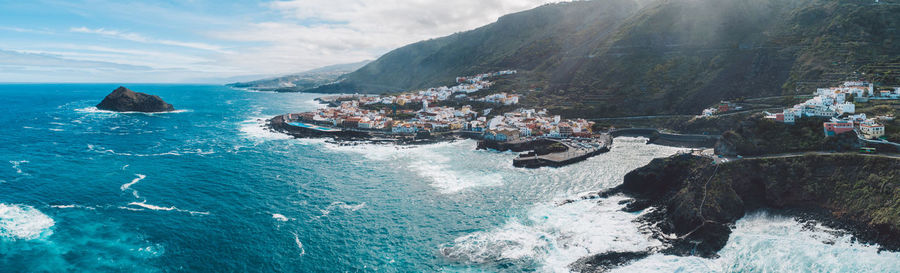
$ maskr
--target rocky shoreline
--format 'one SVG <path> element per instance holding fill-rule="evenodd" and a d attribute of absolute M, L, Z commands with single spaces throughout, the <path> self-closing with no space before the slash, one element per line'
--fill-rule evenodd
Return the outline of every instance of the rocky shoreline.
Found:
<path fill-rule="evenodd" d="M 647 165 L 627 174 L 622 185 L 596 195 L 605 196 L 623 194 L 633 197 L 623 210 L 634 212 L 654 208 L 639 219 L 653 236 L 665 243 L 665 248 L 647 251 L 684 256 L 715 257 L 728 240 L 734 223 L 748 212 L 763 210 L 796 218 L 802 221 L 810 221 L 848 232 L 861 242 L 878 244 L 883 250 L 900 251 L 900 203 L 896 202 L 900 192 L 900 159 L 882 156 L 870 156 L 855 154 L 816 154 L 741 160 L 718 165 L 712 164 L 713 159 L 684 154 L 654 160 Z M 582 268 L 586 262 L 603 265 L 603 253 L 571 266 Z M 611 256 L 620 257 L 625 254 Z"/>
<path fill-rule="evenodd" d="M 289 119 L 283 115 L 278 115 L 266 121 L 266 129 L 275 132 L 283 133 L 296 138 L 329 138 L 335 143 L 342 145 L 355 145 L 369 143 L 389 143 L 397 145 L 416 145 L 429 144 L 467 139 L 478 139 L 476 149 L 481 150 L 490 149 L 500 151 L 526 152 L 513 160 L 513 166 L 526 168 L 559 167 L 580 162 L 598 154 L 608 152 L 612 145 L 612 137 L 606 133 L 587 140 L 583 139 L 574 141 L 570 139 L 559 139 L 537 138 L 519 141 L 498 141 L 481 139 L 479 135 L 460 131 L 407 135 L 389 134 L 385 132 L 364 130 L 346 130 L 334 128 L 306 128 L 315 126 L 300 126 L 289 124 Z"/>

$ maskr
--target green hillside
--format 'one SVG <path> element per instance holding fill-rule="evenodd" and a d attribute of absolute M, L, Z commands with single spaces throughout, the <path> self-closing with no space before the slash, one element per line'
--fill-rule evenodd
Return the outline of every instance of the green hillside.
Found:
<path fill-rule="evenodd" d="M 342 83 L 320 87 L 313 91 L 379 93 L 427 87 L 449 83 L 456 76 L 505 69 L 517 69 L 521 72 L 514 81 L 499 84 L 496 89 L 513 89 L 526 93 L 523 103 L 548 109 L 567 116 L 594 117 L 670 114 L 695 114 L 705 107 L 722 99 L 769 96 L 811 92 L 812 88 L 829 85 L 847 79 L 863 78 L 891 84 L 900 82 L 900 44 L 897 26 L 900 22 L 900 5 L 887 2 L 815 0 L 607 0 L 554 4 L 502 17 L 495 23 L 473 30 L 417 43 L 397 49 L 354 72 L 342 76 Z"/>

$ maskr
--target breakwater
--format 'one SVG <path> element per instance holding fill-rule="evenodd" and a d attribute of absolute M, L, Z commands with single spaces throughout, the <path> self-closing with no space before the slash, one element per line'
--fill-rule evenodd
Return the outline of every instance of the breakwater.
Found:
<path fill-rule="evenodd" d="M 612 138 L 608 133 L 594 138 L 580 139 L 564 139 L 538 138 L 519 141 L 501 142 L 486 140 L 479 141 L 477 149 L 491 149 L 502 151 L 527 152 L 513 159 L 513 166 L 525 168 L 556 167 L 560 167 L 580 162 L 596 155 L 604 153 L 609 151 L 612 144 Z"/>
<path fill-rule="evenodd" d="M 625 128 L 612 130 L 608 133 L 613 137 L 628 136 L 639 136 L 648 138 L 648 144 L 655 144 L 669 146 L 688 148 L 713 148 L 721 137 L 722 136 L 716 135 L 688 134 L 678 134 L 662 132 L 654 128 Z"/>

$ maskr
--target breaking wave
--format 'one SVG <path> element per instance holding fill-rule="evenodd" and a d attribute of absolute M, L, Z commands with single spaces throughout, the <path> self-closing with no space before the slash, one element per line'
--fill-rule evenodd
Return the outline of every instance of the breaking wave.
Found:
<path fill-rule="evenodd" d="M 271 131 L 266 128 L 266 118 L 259 117 L 257 118 L 252 118 L 244 121 L 240 123 L 240 130 L 245 137 L 248 138 L 262 140 L 278 140 L 291 139 L 292 137 L 286 134 Z"/>
<path fill-rule="evenodd" d="M 365 207 L 367 203 L 363 202 L 358 204 L 353 204 L 353 205 L 345 203 L 340 201 L 330 203 L 325 209 L 320 209 L 321 215 L 312 218 L 319 218 L 327 216 L 337 209 L 345 210 L 347 211 L 354 212 Z"/>
<path fill-rule="evenodd" d="M 285 222 L 289 221 L 290 219 L 282 214 L 274 213 L 273 215 L 272 213 L 272 218 L 278 221 Z"/>
<path fill-rule="evenodd" d="M 88 150 L 98 153 L 104 154 L 108 154 L 120 156 L 150 157 L 161 156 L 179 156 L 191 154 L 196 155 L 204 155 L 215 154 L 214 150 L 205 151 L 201 149 L 191 150 L 177 150 L 166 152 L 161 153 L 139 154 L 133 153 L 117 152 L 111 149 L 107 149 L 104 147 L 91 144 L 87 144 Z"/>
<path fill-rule="evenodd" d="M 737 222 L 727 244 L 719 253 L 720 257 L 715 259 L 706 259 L 695 257 L 683 257 L 655 254 L 624 267 L 613 270 L 612 272 L 858 272 L 862 269 L 867 272 L 896 272 L 900 266 L 900 253 L 884 251 L 879 251 L 877 245 L 869 245 L 856 242 L 851 235 L 814 223 L 804 223 L 790 217 L 774 215 L 764 212 L 757 212 L 746 216 Z"/>
<path fill-rule="evenodd" d="M 186 109 L 182 109 L 166 112 L 155 112 L 151 113 L 143 112 L 132 111 L 116 112 L 118 111 L 101 110 L 94 106 L 89 107 L 81 108 L 76 108 L 75 111 L 83 113 L 96 113 L 116 115 L 119 114 L 142 114 L 151 116 L 156 115 L 171 114 L 191 112 L 191 110 Z"/>
<path fill-rule="evenodd" d="M 15 240 L 32 240 L 48 236 L 52 234 L 51 227 L 55 224 L 54 220 L 40 211 L 30 206 L 13 204 L 4 204 L 0 203 L 0 237 Z"/>
<path fill-rule="evenodd" d="M 512 154 L 474 151 L 475 142 L 471 140 L 460 141 L 411 146 L 402 146 L 387 144 L 372 144 L 342 145 L 321 141 L 323 146 L 332 151 L 356 153 L 362 155 L 366 160 L 395 162 L 399 164 L 398 169 L 409 170 L 431 182 L 430 184 L 444 194 L 456 193 L 469 188 L 498 186 L 503 184 L 503 175 L 496 167 L 504 168 L 506 162 L 511 166 Z"/>
<path fill-rule="evenodd" d="M 146 175 L 140 174 L 136 174 L 137 177 L 132 180 L 131 182 L 124 184 L 120 186 L 121 191 L 125 191 L 129 189 L 133 185 L 137 183 L 146 178 Z M 132 193 L 135 198 L 140 198 L 139 194 L 137 190 L 132 189 Z"/>
<path fill-rule="evenodd" d="M 294 239 L 296 245 L 300 251 L 299 256 L 304 256 L 306 253 L 303 245 L 299 238 L 298 234 L 297 233 L 293 233 Z"/>
<path fill-rule="evenodd" d="M 640 215 L 621 211 L 622 206 L 617 203 L 628 198 L 615 196 L 598 203 L 593 200 L 583 200 L 560 206 L 552 204 L 541 204 L 531 209 L 524 218 L 511 220 L 502 226 L 490 230 L 474 232 L 457 238 L 452 242 L 442 247 L 440 251 L 443 256 L 458 263 L 470 265 L 481 265 L 518 270 L 527 270 L 531 268 L 538 268 L 542 271 L 559 272 L 568 272 L 567 266 L 582 257 L 609 251 L 642 251 L 662 244 L 641 232 L 639 224 L 632 221 Z"/>
<path fill-rule="evenodd" d="M 141 202 L 132 202 L 127 205 L 131 206 L 135 206 L 140 207 L 146 209 L 160 211 L 174 211 L 188 213 L 192 215 L 209 215 L 209 212 L 193 211 L 188 210 L 180 209 L 174 206 L 166 207 L 159 206 L 146 203 L 146 200 Z M 123 207 L 123 209 L 128 209 L 127 207 Z"/>

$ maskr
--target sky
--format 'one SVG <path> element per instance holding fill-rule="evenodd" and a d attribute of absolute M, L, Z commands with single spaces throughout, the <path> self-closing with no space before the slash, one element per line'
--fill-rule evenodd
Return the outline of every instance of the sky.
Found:
<path fill-rule="evenodd" d="M 494 22 L 502 15 L 529 9 L 559 0 L 309 0 L 283 1 L 162 0 L 150 1 L 62 0 L 0 0 L 0 82 L 205 83 L 220 83 L 294 73 L 329 65 L 373 60 L 393 49 L 422 40 L 440 37 L 472 29 Z"/>

